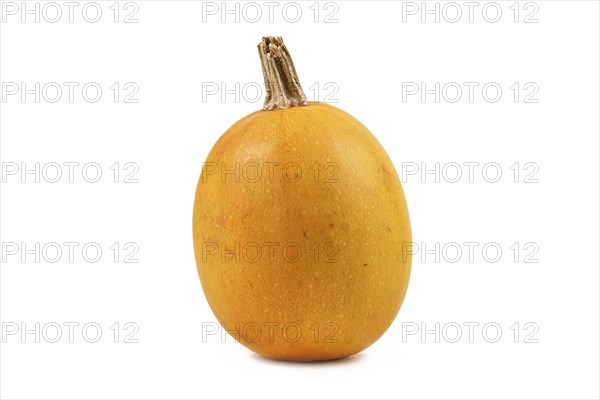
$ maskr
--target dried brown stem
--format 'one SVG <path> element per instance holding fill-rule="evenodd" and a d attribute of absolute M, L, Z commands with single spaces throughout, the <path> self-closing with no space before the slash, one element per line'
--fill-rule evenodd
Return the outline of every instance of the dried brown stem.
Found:
<path fill-rule="evenodd" d="M 281 37 L 266 36 L 262 40 L 258 46 L 265 83 L 266 95 L 263 110 L 284 109 L 295 106 L 307 105 L 307 100 L 300 83 L 293 63 L 290 55 Z"/>

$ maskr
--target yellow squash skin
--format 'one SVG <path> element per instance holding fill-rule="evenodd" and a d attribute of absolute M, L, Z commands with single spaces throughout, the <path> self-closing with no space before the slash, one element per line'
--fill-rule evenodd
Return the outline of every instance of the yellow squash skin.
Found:
<path fill-rule="evenodd" d="M 411 269 L 411 257 L 404 244 L 411 242 L 411 230 L 407 205 L 398 175 L 384 149 L 364 125 L 344 111 L 322 102 L 287 109 L 255 112 L 239 120 L 218 141 L 209 154 L 197 186 L 193 215 L 193 239 L 198 272 L 205 295 L 214 313 L 225 329 L 249 349 L 269 358 L 304 361 L 335 359 L 357 353 L 374 343 L 387 329 L 397 315 L 406 293 Z"/>

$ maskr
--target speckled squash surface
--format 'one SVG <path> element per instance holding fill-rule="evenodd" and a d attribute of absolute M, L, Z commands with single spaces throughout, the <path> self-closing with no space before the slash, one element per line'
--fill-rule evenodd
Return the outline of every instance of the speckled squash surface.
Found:
<path fill-rule="evenodd" d="M 257 353 L 271 358 L 303 361 L 334 359 L 357 353 L 375 342 L 387 329 L 397 315 L 406 293 L 411 269 L 411 257 L 404 246 L 412 240 L 408 210 L 401 184 L 393 165 L 383 148 L 366 127 L 348 113 L 324 103 L 308 103 L 297 107 L 258 111 L 239 120 L 217 142 L 207 157 L 197 186 L 193 214 L 193 233 L 196 262 L 203 290 L 212 310 L 225 329 L 244 345 Z"/>

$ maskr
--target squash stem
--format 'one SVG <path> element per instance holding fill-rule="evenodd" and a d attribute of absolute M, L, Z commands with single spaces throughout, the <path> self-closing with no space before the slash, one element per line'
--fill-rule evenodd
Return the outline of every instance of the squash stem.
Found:
<path fill-rule="evenodd" d="M 308 105 L 307 100 L 300 83 L 293 63 L 290 55 L 281 37 L 266 36 L 258 45 L 258 48 L 265 82 L 266 94 L 263 110 L 284 109 L 296 106 Z"/>

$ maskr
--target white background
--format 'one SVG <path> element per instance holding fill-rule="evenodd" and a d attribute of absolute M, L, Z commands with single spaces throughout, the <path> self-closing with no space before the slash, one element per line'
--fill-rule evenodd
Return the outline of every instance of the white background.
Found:
<path fill-rule="evenodd" d="M 594 1 L 499 2 L 486 8 L 479 2 L 469 23 L 468 7 L 458 2 L 463 18 L 452 24 L 456 9 L 439 2 L 440 21 L 430 14 L 421 22 L 421 3 L 341 1 L 329 5 L 298 1 L 302 14 L 298 22 L 285 21 L 280 2 L 270 23 L 266 4 L 258 2 L 263 18 L 254 24 L 255 11 L 239 3 L 239 23 L 232 14 L 221 23 L 222 3 L 138 1 L 131 5 L 120 4 L 117 24 L 112 1 L 98 3 L 103 13 L 97 24 L 84 20 L 81 1 L 69 23 L 68 8 L 59 2 L 63 18 L 55 24 L 29 14 L 22 23 L 20 1 L 16 15 L 3 0 L 0 47 L 1 108 L 2 209 L 1 319 L 2 323 L 0 394 L 4 398 L 199 398 L 211 397 L 294 398 L 306 397 L 489 398 L 599 398 L 599 190 L 599 4 Z M 376 344 L 356 356 L 335 362 L 300 364 L 265 360 L 231 340 L 202 334 L 215 320 L 202 293 L 193 256 L 191 222 L 194 191 L 203 161 L 215 141 L 233 122 L 263 106 L 255 92 L 207 96 L 206 89 L 225 84 L 228 89 L 263 86 L 256 46 L 262 35 L 283 35 L 309 99 L 327 95 L 369 127 L 387 150 L 399 174 L 419 168 L 419 173 L 403 177 L 416 243 L 434 251 L 430 254 L 416 253 L 408 295 L 395 323 Z M 42 247 L 49 243 L 79 242 L 72 264 L 65 248 L 58 263 L 48 262 L 53 253 L 21 257 L 23 246 L 34 248 L 36 241 Z M 39 104 L 32 95 L 9 95 L 13 82 L 32 88 L 55 82 L 63 87 L 63 98 L 51 104 L 55 92 L 42 93 Z M 455 91 L 441 92 L 438 104 L 433 96 L 407 95 L 406 91 L 424 82 L 427 88 L 462 86 L 462 97 L 454 104 Z M 103 89 L 101 100 L 92 104 L 81 96 L 82 85 L 95 81 Z M 104 250 L 98 263 L 87 262 L 80 252 L 85 243 L 96 243 Z M 88 183 L 82 175 L 82 165 L 97 162 L 103 173 L 98 183 Z M 72 184 L 63 165 L 61 180 L 53 184 L 54 164 L 78 162 Z M 86 323 L 97 323 L 103 331 L 98 343 L 88 343 L 81 330 Z M 481 88 L 490 82 L 503 90 L 497 103 L 483 97 Z M 8 174 L 14 166 L 32 168 L 40 164 L 40 183 L 34 175 Z M 64 82 L 78 82 L 72 104 Z M 66 322 L 80 323 L 70 344 Z M 478 83 L 471 103 L 464 81 Z M 440 176 L 421 174 L 423 167 L 433 169 L 439 162 Z M 137 325 L 136 343 L 125 343 L 125 336 Z M 53 322 L 63 327 L 61 339 L 54 343 Z M 34 334 L 21 335 L 21 328 L 34 330 L 40 324 L 39 344 Z M 136 264 L 122 260 L 137 245 Z M 136 104 L 123 101 L 137 84 Z M 465 163 L 478 163 L 471 183 Z M 136 183 L 122 182 L 137 165 Z M 123 23 L 124 17 L 134 11 L 138 23 Z M 478 242 L 471 260 L 465 242 Z M 111 86 L 117 81 L 121 89 L 116 104 Z M 117 241 L 121 249 L 116 264 L 111 246 Z M 462 167 L 462 178 L 455 184 L 456 163 Z M 117 161 L 121 172 L 116 182 L 112 166 Z M 467 322 L 478 323 L 470 340 Z M 499 21 L 492 24 L 497 6 L 503 11 Z M 120 336 L 115 344 L 114 323 L 119 323 Z M 463 335 L 453 344 L 457 323 Z M 436 331 L 440 333 L 421 336 L 422 328 Z M 55 9 L 46 8 L 48 20 L 54 18 Z M 498 166 L 503 176 L 492 184 Z M 503 329 L 495 344 L 495 326 Z M 453 263 L 458 246 L 463 255 Z M 287 19 L 296 17 L 289 5 Z M 520 90 L 515 102 L 515 81 Z M 502 248 L 498 261 L 493 251 Z"/>

